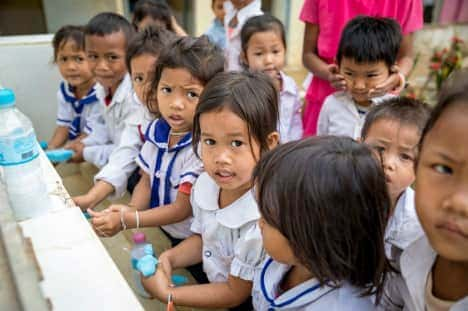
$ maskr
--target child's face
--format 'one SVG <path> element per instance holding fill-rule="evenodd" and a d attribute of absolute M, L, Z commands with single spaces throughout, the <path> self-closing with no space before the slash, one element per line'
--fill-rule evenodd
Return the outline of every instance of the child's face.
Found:
<path fill-rule="evenodd" d="M 239 10 L 246 6 L 255 0 L 231 0 L 231 2 L 235 9 Z"/>
<path fill-rule="evenodd" d="M 279 79 L 279 73 L 283 68 L 285 64 L 285 48 L 280 36 L 276 31 L 270 30 L 272 31 L 258 32 L 253 34 L 248 42 L 245 54 L 245 60 L 250 69 L 262 71 L 269 75 L 273 79 Z"/>
<path fill-rule="evenodd" d="M 56 61 L 61 75 L 69 84 L 75 87 L 78 87 L 87 83 L 93 78 L 93 73 L 92 75 L 91 69 L 87 60 L 85 52 L 78 47 L 76 43 L 72 40 L 69 40 L 62 44 L 59 48 Z"/>
<path fill-rule="evenodd" d="M 423 228 L 432 246 L 439 255 L 448 260 L 455 261 L 468 262 L 468 145 L 466 139 L 468 135 L 468 103 L 461 105 L 454 102 L 440 117 L 433 127 L 427 134 L 421 152 L 417 168 L 416 189 L 416 210 Z"/>
<path fill-rule="evenodd" d="M 353 98 L 357 103 L 365 106 L 369 104 L 370 97 L 369 96 L 369 91 L 386 80 L 389 76 L 389 68 L 384 61 L 380 61 L 372 63 L 357 63 L 353 58 L 343 57 L 340 64 L 340 74 L 344 76 L 346 83 L 346 88 Z"/>
<path fill-rule="evenodd" d="M 278 262 L 291 265 L 297 264 L 296 260 L 289 242 L 286 238 L 280 231 L 269 224 L 262 217 L 258 221 L 262 236 L 263 245 L 268 255 Z"/>
<path fill-rule="evenodd" d="M 157 57 L 153 55 L 149 54 L 142 54 L 131 59 L 130 63 L 131 69 L 131 75 L 133 88 L 139 99 L 142 103 L 146 104 L 146 94 L 148 90 L 149 78 L 152 74 Z"/>
<path fill-rule="evenodd" d="M 223 3 L 224 5 L 225 0 L 215 0 L 213 3 L 212 9 L 214 14 L 216 18 L 222 22 L 224 21 L 224 19 L 225 13 Z"/>
<path fill-rule="evenodd" d="M 240 194 L 251 188 L 251 178 L 253 170 L 260 155 L 260 146 L 254 139 L 250 139 L 246 122 L 239 117 L 229 109 L 225 108 L 219 111 L 212 111 L 204 113 L 200 115 L 200 131 L 201 157 L 206 171 L 222 189 L 233 193 Z"/>
<path fill-rule="evenodd" d="M 157 96 L 159 111 L 164 119 L 168 122 L 172 130 L 176 132 L 184 132 L 191 131 L 192 127 L 195 110 L 198 103 L 200 94 L 203 90 L 204 86 L 201 82 L 194 78 L 188 70 L 181 68 L 164 68 L 158 85 Z"/>
<path fill-rule="evenodd" d="M 93 35 L 89 35 L 85 36 L 85 44 L 87 56 L 97 81 L 103 85 L 106 89 L 110 89 L 114 92 L 128 71 L 125 64 L 126 40 L 124 33 L 120 31 L 103 36 Z"/>
<path fill-rule="evenodd" d="M 387 185 L 393 206 L 395 206 L 398 198 L 406 188 L 410 186 L 415 180 L 414 165 L 417 154 L 417 146 L 420 136 L 418 128 L 413 125 L 403 124 L 396 120 L 388 119 L 379 119 L 372 124 L 368 131 L 367 137 L 364 139 L 364 143 L 370 145 L 380 158 L 382 162 Z"/>

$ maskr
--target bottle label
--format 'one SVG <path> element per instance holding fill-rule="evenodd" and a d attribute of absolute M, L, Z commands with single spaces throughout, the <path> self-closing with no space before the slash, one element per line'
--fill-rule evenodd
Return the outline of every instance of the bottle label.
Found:
<path fill-rule="evenodd" d="M 34 132 L 31 132 L 30 135 L 11 138 L 7 137 L 0 137 L 0 166 L 6 166 L 17 165 L 29 162 L 36 158 L 39 153 L 37 145 L 36 138 Z"/>

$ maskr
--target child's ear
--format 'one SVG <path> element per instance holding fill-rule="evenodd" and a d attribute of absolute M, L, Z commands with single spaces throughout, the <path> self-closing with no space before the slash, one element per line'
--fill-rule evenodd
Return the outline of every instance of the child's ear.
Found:
<path fill-rule="evenodd" d="M 275 132 L 270 133 L 267 138 L 268 149 L 271 150 L 276 147 L 279 143 L 280 136 L 278 132 L 277 131 L 273 131 Z"/>
<path fill-rule="evenodd" d="M 240 60 L 240 64 L 246 68 L 248 68 L 248 63 L 246 55 L 244 51 L 241 51 L 239 58 Z"/>

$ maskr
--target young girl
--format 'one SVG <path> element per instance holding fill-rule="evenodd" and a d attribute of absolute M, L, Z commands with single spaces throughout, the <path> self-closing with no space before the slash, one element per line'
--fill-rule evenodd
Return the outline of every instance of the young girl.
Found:
<path fill-rule="evenodd" d="M 122 133 L 119 145 L 111 154 L 107 163 L 94 178 L 95 184 L 86 194 L 73 197 L 75 204 L 84 210 L 94 207 L 109 196 L 110 199 L 119 198 L 125 193 L 126 189 L 133 189 L 138 181 L 138 174 L 133 172 L 138 168 L 135 160 L 144 142 L 144 134 L 149 123 L 154 120 L 157 112 L 155 105 L 147 105 L 146 95 L 158 56 L 163 48 L 175 39 L 175 34 L 163 28 L 150 26 L 141 31 L 130 41 L 126 53 L 126 63 L 130 73 L 134 93 L 132 98 L 144 108 L 133 114 L 132 123 L 128 122 Z"/>
<path fill-rule="evenodd" d="M 308 139 L 283 145 L 263 157 L 253 174 L 257 189 L 257 196 L 261 218 L 259 222 L 265 249 L 269 256 L 256 274 L 252 296 L 255 310 L 374 310 L 371 294 L 375 294 L 379 299 L 388 265 L 385 255 L 383 240 L 386 220 L 390 209 L 390 203 L 382 170 L 369 149 L 349 138 L 327 136 Z"/>
<path fill-rule="evenodd" d="M 239 306 L 236 310 L 250 310 L 248 301 L 242 304 L 250 295 L 254 273 L 263 259 L 263 249 L 257 221 L 259 217 L 258 209 L 254 197 L 251 174 L 262 153 L 278 145 L 279 136 L 276 131 L 277 111 L 277 97 L 275 87 L 264 74 L 238 73 L 231 72 L 217 75 L 207 86 L 201 97 L 195 116 L 193 133 L 194 149 L 201 148 L 201 157 L 206 172 L 199 177 L 192 191 L 191 201 L 194 214 L 194 219 L 191 229 L 195 234 L 174 248 L 163 253 L 159 258 L 160 262 L 155 276 L 142 280 L 145 287 L 153 296 L 164 302 L 170 293 L 175 304 L 195 307 L 222 308 Z M 170 282 L 171 272 L 175 269 L 190 265 L 201 261 L 210 283 L 172 288 Z"/>
<path fill-rule="evenodd" d="M 418 216 L 426 235 L 412 243 L 403 253 L 400 260 L 401 276 L 388 284 L 388 295 L 394 309 L 399 309 L 421 311 L 426 310 L 468 310 L 468 146 L 465 141 L 468 134 L 468 73 L 466 69 L 453 74 L 446 83 L 440 93 L 438 102 L 423 132 L 420 144 L 420 154 L 416 168 L 416 191 L 415 202 Z M 388 310 L 392 309 L 390 305 L 384 305 L 383 309 Z"/>
<path fill-rule="evenodd" d="M 284 74 L 283 70 L 285 63 L 286 44 L 284 27 L 280 20 L 270 15 L 266 14 L 264 15 L 256 16 L 249 19 L 242 28 L 241 35 L 242 52 L 241 59 L 249 69 L 262 71 L 268 74 L 275 82 L 280 90 L 279 111 L 279 123 L 278 127 L 282 143 L 301 138 L 303 133 L 302 126 L 301 108 L 302 106 L 296 84 L 292 78 Z"/>
<path fill-rule="evenodd" d="M 61 147 L 69 140 L 71 141 L 84 136 L 92 132 L 94 126 L 103 123 L 101 106 L 96 95 L 96 84 L 84 51 L 84 31 L 83 27 L 70 25 L 60 28 L 54 36 L 52 44 L 54 49 L 54 61 L 58 66 L 60 73 L 64 80 L 60 85 L 57 95 L 58 102 L 57 121 L 57 126 L 52 137 L 48 143 L 48 148 L 53 149 Z"/>
<path fill-rule="evenodd" d="M 413 37 L 412 33 L 423 27 L 423 21 L 422 2 L 418 0 L 396 1 L 392 0 L 370 1 L 330 0 L 305 0 L 299 17 L 305 24 L 302 59 L 305 67 L 314 74 L 306 95 L 306 104 L 303 117 L 305 136 L 316 135 L 318 117 L 324 100 L 329 95 L 337 90 L 342 90 L 346 87 L 342 75 L 338 73 L 338 69 L 334 61 L 342 31 L 347 22 L 358 15 L 393 18 L 400 24 L 403 34 L 403 39 L 398 57 L 398 69 L 383 82 L 375 87 L 370 94 L 374 96 L 380 96 L 396 88 L 404 87 L 404 75 L 408 75 L 412 67 L 413 62 L 412 53 Z"/>
<path fill-rule="evenodd" d="M 193 118 L 199 97 L 206 83 L 217 73 L 223 70 L 224 61 L 221 50 L 209 42 L 206 37 L 197 38 L 185 37 L 178 39 L 164 48 L 159 57 L 147 100 L 150 106 L 156 102 L 161 116 L 149 125 L 145 134 L 145 142 L 136 160 L 142 171 L 142 176 L 135 188 L 129 206 L 113 205 L 103 212 L 88 211 L 93 218 L 92 223 L 97 233 L 103 236 L 111 236 L 122 230 L 130 228 L 161 226 L 172 242 L 176 244 L 191 235 L 190 227 L 192 211 L 189 198 L 192 185 L 202 171 L 201 161 L 195 156 L 191 147 Z"/>

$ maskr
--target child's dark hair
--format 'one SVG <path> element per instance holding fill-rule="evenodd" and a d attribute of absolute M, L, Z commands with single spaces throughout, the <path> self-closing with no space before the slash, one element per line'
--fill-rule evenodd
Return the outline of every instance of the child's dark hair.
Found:
<path fill-rule="evenodd" d="M 157 56 L 160 54 L 163 48 L 176 38 L 175 34 L 164 28 L 155 26 L 149 26 L 140 32 L 136 34 L 134 38 L 130 42 L 127 48 L 126 57 L 126 65 L 130 73 L 131 69 L 130 63 L 133 58 L 146 54 Z"/>
<path fill-rule="evenodd" d="M 461 104 L 468 105 L 468 69 L 466 68 L 460 70 L 454 71 L 449 77 L 443 84 L 438 96 L 438 103 L 434 108 L 424 129 L 421 136 L 419 147 L 420 150 L 429 131 L 433 128 L 435 124 L 447 108 L 451 107 L 454 104 Z"/>
<path fill-rule="evenodd" d="M 337 60 L 340 65 L 343 56 L 354 60 L 358 63 L 372 63 L 380 61 L 384 61 L 388 67 L 393 66 L 396 61 L 402 38 L 401 28 L 395 20 L 389 18 L 385 18 L 364 16 L 358 16 L 347 23 L 342 32 L 337 54 Z"/>
<path fill-rule="evenodd" d="M 254 170 L 253 179 L 257 187 L 258 202 L 260 213 L 266 222 L 281 232 L 287 239 L 297 260 L 303 265 L 324 285 L 340 287 L 344 281 L 362 289 L 362 295 L 376 294 L 379 301 L 385 279 L 390 267 L 385 255 L 384 242 L 385 228 L 390 209 L 390 201 L 382 169 L 369 148 L 347 137 L 320 136 L 288 143 L 278 147 L 264 155 Z"/>
<path fill-rule="evenodd" d="M 85 27 L 85 35 L 91 35 L 104 36 L 112 34 L 118 32 L 122 31 L 125 37 L 126 41 L 126 46 L 130 42 L 134 34 L 134 30 L 131 24 L 122 16 L 118 14 L 110 12 L 104 12 L 98 14 L 92 18 Z"/>
<path fill-rule="evenodd" d="M 67 25 L 60 28 L 55 34 L 52 41 L 52 44 L 54 52 L 54 62 L 56 62 L 59 49 L 63 47 L 70 39 L 75 43 L 77 48 L 84 51 L 85 40 L 84 39 L 84 26 Z"/>
<path fill-rule="evenodd" d="M 269 14 L 264 14 L 262 15 L 256 16 L 249 18 L 243 26 L 241 30 L 241 46 L 244 53 L 246 52 L 250 38 L 256 33 L 259 32 L 273 31 L 278 33 L 286 50 L 286 43 L 285 32 L 284 27 L 281 21 L 277 18 Z"/>
<path fill-rule="evenodd" d="M 160 21 L 162 26 L 163 26 L 170 31 L 174 31 L 172 24 L 172 13 L 166 1 L 162 0 L 139 0 L 135 5 L 134 11 L 133 13 L 132 24 L 137 31 L 138 29 L 138 24 L 147 17 L 151 17 L 153 20 Z"/>
<path fill-rule="evenodd" d="M 156 101 L 157 91 L 160 78 L 165 68 L 173 69 L 182 68 L 190 72 L 190 74 L 202 84 L 205 85 L 215 74 L 224 70 L 224 57 L 222 51 L 215 45 L 210 42 L 206 36 L 202 36 L 198 38 L 194 38 L 189 36 L 185 36 L 176 39 L 162 49 L 155 67 L 154 75 L 151 80 L 151 84 L 147 98 L 151 101 Z"/>
<path fill-rule="evenodd" d="M 273 83 L 269 77 L 263 73 L 241 72 L 224 72 L 216 75 L 206 86 L 201 95 L 194 117 L 193 132 L 192 138 L 195 154 L 197 151 L 201 133 L 200 124 L 200 116 L 204 113 L 229 109 L 247 124 L 249 138 L 253 137 L 260 146 L 260 154 L 268 150 L 268 137 L 271 133 L 276 131 L 278 116 L 278 97 L 277 92 Z"/>
<path fill-rule="evenodd" d="M 367 115 L 361 132 L 361 139 L 365 139 L 372 125 L 376 122 L 383 119 L 387 120 L 398 121 L 400 124 L 416 126 L 418 130 L 418 135 L 421 135 L 431 112 L 430 106 L 417 100 L 406 97 L 393 97 L 372 108 Z"/>

